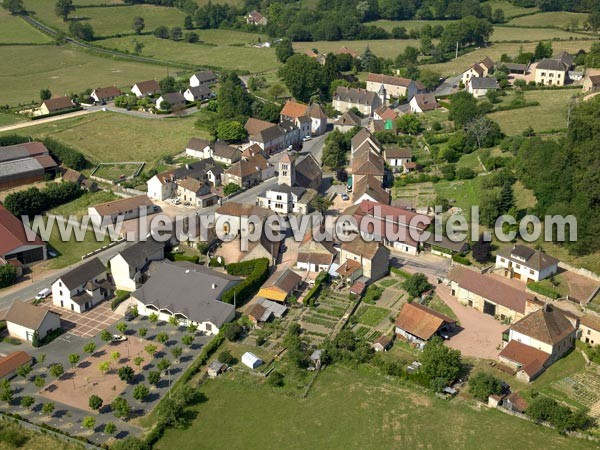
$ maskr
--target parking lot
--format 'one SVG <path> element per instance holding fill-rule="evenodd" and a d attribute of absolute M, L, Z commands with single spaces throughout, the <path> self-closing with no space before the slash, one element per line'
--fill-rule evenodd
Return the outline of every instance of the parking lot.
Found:
<path fill-rule="evenodd" d="M 41 305 L 60 315 L 62 328 L 68 333 L 85 338 L 89 338 L 95 336 L 103 330 L 115 323 L 122 318 L 122 314 L 118 314 L 112 311 L 109 302 L 103 302 L 92 309 L 83 313 L 72 312 L 56 306 L 49 303 Z"/>

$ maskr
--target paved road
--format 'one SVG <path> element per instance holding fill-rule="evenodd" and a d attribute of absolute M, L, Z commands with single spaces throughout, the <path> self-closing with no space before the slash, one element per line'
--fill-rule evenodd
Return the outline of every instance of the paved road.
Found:
<path fill-rule="evenodd" d="M 434 93 L 437 96 L 446 96 L 451 94 L 457 91 L 461 78 L 460 74 L 459 76 L 451 77 L 447 78 L 441 85 L 437 87 Z"/>
<path fill-rule="evenodd" d="M 42 124 L 57 121 L 76 117 L 85 115 L 99 111 L 101 109 L 89 108 L 82 110 L 78 111 L 61 115 L 50 117 L 33 121 L 27 121 L 5 126 L 0 128 L 0 132 L 9 131 L 28 127 Z"/>
<path fill-rule="evenodd" d="M 21 289 L 9 293 L 4 295 L 0 294 L 0 310 L 4 310 L 11 306 L 14 301 L 17 300 L 27 301 L 33 299 L 38 292 L 45 288 L 49 288 L 52 281 L 61 275 L 83 263 L 85 261 L 81 261 L 59 271 L 58 273 L 54 272 L 50 275 L 36 280 L 32 283 L 24 285 Z M 97 255 L 104 264 L 126 246 L 125 242 L 114 246 L 102 252 Z"/>
<path fill-rule="evenodd" d="M 398 251 L 392 250 L 391 252 L 392 266 L 408 270 L 410 272 L 421 272 L 428 276 L 429 280 L 434 282 L 439 278 L 444 278 L 450 269 L 451 265 L 451 261 L 447 258 L 440 257 L 426 253 L 423 253 L 418 256 L 412 256 Z"/>

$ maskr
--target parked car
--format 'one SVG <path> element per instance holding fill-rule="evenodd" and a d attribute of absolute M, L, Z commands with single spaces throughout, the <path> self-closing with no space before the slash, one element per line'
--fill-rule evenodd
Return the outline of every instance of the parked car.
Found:
<path fill-rule="evenodd" d="M 44 299 L 50 296 L 51 295 L 51 291 L 49 288 L 45 288 L 39 292 L 35 297 L 36 300 L 39 300 Z"/>
<path fill-rule="evenodd" d="M 112 337 L 112 341 L 115 342 L 119 342 L 126 341 L 127 339 L 127 337 L 122 335 L 113 335 Z"/>
<path fill-rule="evenodd" d="M 347 201 L 349 200 L 349 196 L 345 193 L 342 193 L 341 196 L 342 200 Z"/>
<path fill-rule="evenodd" d="M 305 136 L 302 140 L 305 142 L 309 141 L 313 138 L 310 136 Z"/>

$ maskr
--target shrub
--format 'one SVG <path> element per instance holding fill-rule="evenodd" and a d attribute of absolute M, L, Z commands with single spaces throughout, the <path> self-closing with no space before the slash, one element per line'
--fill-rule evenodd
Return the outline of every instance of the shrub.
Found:
<path fill-rule="evenodd" d="M 199 260 L 199 256 L 197 255 L 186 255 L 181 253 L 177 253 L 167 252 L 165 255 L 169 260 L 174 261 L 185 261 L 190 262 L 194 264 L 197 264 Z"/>
<path fill-rule="evenodd" d="M 527 283 L 527 288 L 537 293 L 548 297 L 553 299 L 557 299 L 559 296 L 559 294 L 551 289 L 548 288 L 542 285 L 538 282 Z"/>
<path fill-rule="evenodd" d="M 111 308 L 113 311 L 116 310 L 119 305 L 123 302 L 130 297 L 130 292 L 121 290 L 116 290 L 115 294 L 115 298 L 111 301 Z"/>
<path fill-rule="evenodd" d="M 474 397 L 483 402 L 487 402 L 489 396 L 493 394 L 501 394 L 503 390 L 503 381 L 485 372 L 478 372 L 469 379 L 469 390 Z"/>
<path fill-rule="evenodd" d="M 78 171 L 87 168 L 89 164 L 83 154 L 69 146 L 55 140 L 53 138 L 47 137 L 42 142 L 48 149 L 51 155 L 65 166 Z"/>
<path fill-rule="evenodd" d="M 470 260 L 463 256 L 459 254 L 455 254 L 451 257 L 453 261 L 467 266 L 471 265 L 471 264 Z"/>
<path fill-rule="evenodd" d="M 407 293 L 413 297 L 418 297 L 424 292 L 428 291 L 432 287 L 427 278 L 423 273 L 416 273 L 405 280 L 402 284 L 403 289 L 407 291 Z"/>
<path fill-rule="evenodd" d="M 237 306 L 244 303 L 254 296 L 259 289 L 269 276 L 269 261 L 266 257 L 240 263 L 228 264 L 226 267 L 227 272 L 232 275 L 245 275 L 246 277 L 243 281 L 225 292 L 222 296 L 221 301 L 232 304 L 234 303 L 234 294 Z"/>
<path fill-rule="evenodd" d="M 0 266 L 0 289 L 11 285 L 16 281 L 16 270 L 13 265 L 8 264 L 4 264 L 6 265 Z"/>
<path fill-rule="evenodd" d="M 467 167 L 461 167 L 456 170 L 456 177 L 459 179 L 470 179 L 475 178 L 476 174 L 471 168 Z"/>
<path fill-rule="evenodd" d="M 36 215 L 60 205 L 71 201 L 82 195 L 84 191 L 78 184 L 70 182 L 64 182 L 58 183 L 48 183 L 44 188 L 40 189 L 33 187 L 23 191 L 19 191 L 9 194 L 4 201 L 4 205 L 11 213 L 17 217 L 25 215 Z"/>

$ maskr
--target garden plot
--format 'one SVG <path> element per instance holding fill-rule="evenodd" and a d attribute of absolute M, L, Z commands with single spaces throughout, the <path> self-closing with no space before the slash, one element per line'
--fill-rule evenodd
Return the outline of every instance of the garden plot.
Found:
<path fill-rule="evenodd" d="M 102 181 L 114 183 L 131 179 L 137 176 L 142 170 L 144 166 L 145 162 L 124 162 L 122 163 L 101 163 L 92 171 L 91 176 Z"/>
<path fill-rule="evenodd" d="M 600 418 L 600 375 L 595 371 L 591 370 L 587 370 L 562 379 L 555 383 L 552 388 L 565 394 L 570 398 L 590 409 L 590 414 L 596 419 Z"/>

